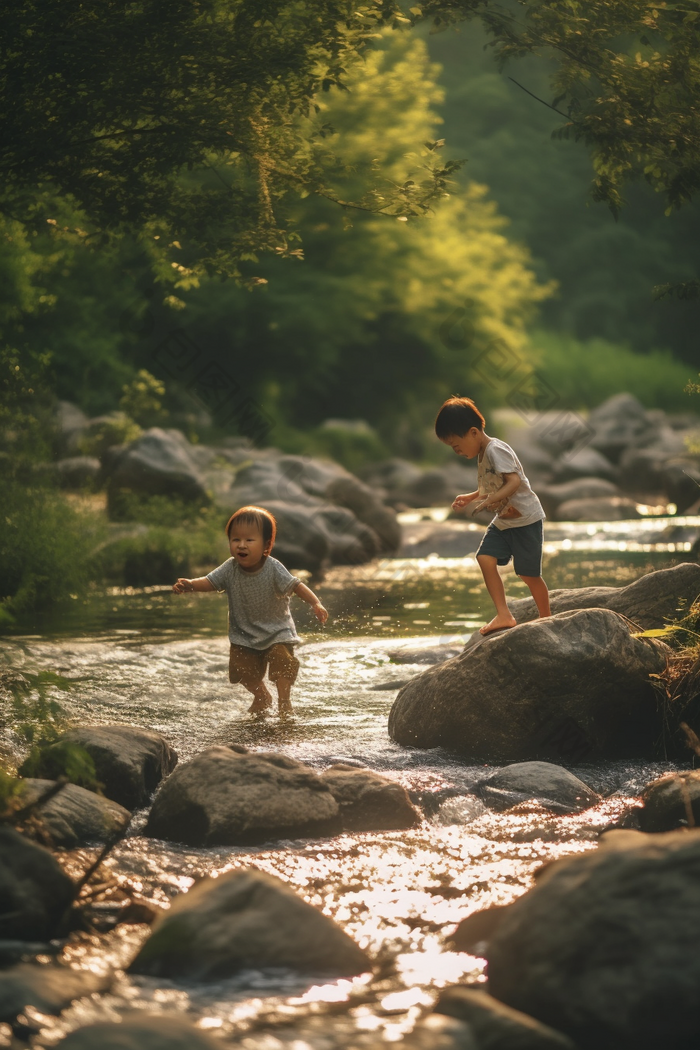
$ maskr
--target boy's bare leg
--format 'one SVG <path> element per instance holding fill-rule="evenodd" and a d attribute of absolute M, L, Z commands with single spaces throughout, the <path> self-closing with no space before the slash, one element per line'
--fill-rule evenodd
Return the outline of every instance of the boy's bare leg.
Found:
<path fill-rule="evenodd" d="M 249 713 L 258 714 L 263 713 L 272 706 L 273 702 L 272 697 L 263 680 L 256 681 L 252 680 L 246 680 L 241 683 L 249 692 L 253 693 L 253 701 L 249 709 Z"/>
<path fill-rule="evenodd" d="M 480 629 L 480 634 L 486 635 L 499 630 L 514 627 L 516 622 L 507 605 L 504 586 L 498 571 L 497 558 L 490 555 L 478 555 L 477 560 L 481 569 L 487 589 L 496 607 L 496 616 L 486 625 Z"/>
<path fill-rule="evenodd" d="M 279 678 L 276 683 L 278 695 L 278 705 L 279 715 L 283 716 L 292 714 L 293 710 L 290 698 L 293 682 L 291 679 Z"/>
<path fill-rule="evenodd" d="M 549 617 L 551 613 L 548 588 L 542 577 L 535 577 L 521 576 L 520 578 L 525 582 L 529 589 L 537 606 L 540 617 Z"/>

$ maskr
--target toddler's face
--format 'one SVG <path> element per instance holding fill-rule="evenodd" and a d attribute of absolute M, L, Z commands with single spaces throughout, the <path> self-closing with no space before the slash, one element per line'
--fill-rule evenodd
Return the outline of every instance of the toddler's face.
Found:
<path fill-rule="evenodd" d="M 229 540 L 231 554 L 242 568 L 249 570 L 258 568 L 265 552 L 265 547 L 262 535 L 255 525 L 237 523 L 232 526 Z"/>
<path fill-rule="evenodd" d="M 469 458 L 473 458 L 479 453 L 481 446 L 481 432 L 475 427 L 473 427 L 462 436 L 452 435 L 445 438 L 443 442 L 454 450 L 456 454 Z"/>

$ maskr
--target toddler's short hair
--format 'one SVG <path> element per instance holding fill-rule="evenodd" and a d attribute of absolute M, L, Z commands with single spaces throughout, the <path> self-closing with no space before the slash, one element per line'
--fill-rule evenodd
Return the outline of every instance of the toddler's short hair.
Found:
<path fill-rule="evenodd" d="M 435 420 L 435 432 L 440 441 L 452 436 L 463 437 L 473 426 L 482 431 L 485 426 L 485 418 L 470 398 L 460 397 L 455 395 L 444 402 Z"/>
<path fill-rule="evenodd" d="M 250 525 L 255 524 L 262 536 L 265 547 L 272 547 L 275 541 L 277 528 L 276 519 L 267 509 L 250 505 L 239 509 L 230 516 L 225 528 L 226 534 L 230 541 L 231 530 L 234 524 Z"/>

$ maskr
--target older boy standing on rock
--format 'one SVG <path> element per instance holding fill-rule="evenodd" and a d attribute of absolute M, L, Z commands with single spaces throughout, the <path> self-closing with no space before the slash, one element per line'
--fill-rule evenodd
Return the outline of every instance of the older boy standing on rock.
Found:
<path fill-rule="evenodd" d="M 476 509 L 492 509 L 497 513 L 489 526 L 476 555 L 489 593 L 496 607 L 496 616 L 479 631 L 483 635 L 514 627 L 516 622 L 507 605 L 504 587 L 497 566 L 505 565 L 513 558 L 515 571 L 527 585 L 536 603 L 541 618 L 551 615 L 548 589 L 541 575 L 544 513 L 541 503 L 534 492 L 514 451 L 507 443 L 488 436 L 485 432 L 485 419 L 471 399 L 454 396 L 443 403 L 435 422 L 435 431 L 438 438 L 460 455 L 470 458 L 478 457 L 478 489 L 471 493 L 457 495 L 451 507 L 460 509 L 477 500 L 481 501 Z"/>

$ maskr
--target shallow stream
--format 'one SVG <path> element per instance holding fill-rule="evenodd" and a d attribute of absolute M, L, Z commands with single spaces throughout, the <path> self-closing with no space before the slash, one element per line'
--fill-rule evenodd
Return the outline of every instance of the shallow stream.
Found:
<path fill-rule="evenodd" d="M 56 696 L 74 722 L 125 722 L 163 732 L 184 760 L 213 743 L 242 743 L 253 749 L 279 750 L 321 769 L 341 759 L 364 764 L 402 781 L 428 814 L 421 827 L 408 832 L 346 834 L 327 839 L 275 842 L 265 847 L 200 849 L 180 847 L 139 836 L 145 814 L 137 814 L 128 837 L 106 862 L 114 875 L 159 906 L 200 877 L 252 864 L 283 879 L 339 923 L 381 962 L 376 973 L 349 981 L 306 978 L 286 972 L 247 971 L 216 985 L 127 976 L 122 972 L 149 931 L 144 925 L 122 925 L 100 936 L 76 935 L 62 957 L 77 967 L 118 970 L 110 991 L 79 1001 L 58 1019 L 30 1012 L 28 1020 L 37 1031 L 29 1045 L 49 1048 L 68 1030 L 98 1018 L 117 1018 L 129 1009 L 182 1013 L 213 1034 L 252 1050 L 324 1050 L 399 1041 L 429 1006 L 441 986 L 463 979 L 483 980 L 484 960 L 449 950 L 446 940 L 456 923 L 473 911 L 512 900 L 529 886 L 537 867 L 552 858 L 593 848 L 599 831 L 616 820 L 642 785 L 669 766 L 626 762 L 577 767 L 576 772 L 606 797 L 599 806 L 573 817 L 555 816 L 533 804 L 498 815 L 465 796 L 484 768 L 469 766 L 443 748 L 424 751 L 399 747 L 387 738 L 387 717 L 400 683 L 425 665 L 391 661 L 397 650 L 444 642 L 459 643 L 492 614 L 475 558 L 432 558 L 407 560 L 389 559 L 366 566 L 333 569 L 317 588 L 332 616 L 322 631 L 299 601 L 293 610 L 305 642 L 298 652 L 303 666 L 293 697 L 296 717 L 289 722 L 251 720 L 245 690 L 227 682 L 226 600 L 222 595 L 173 595 L 165 589 L 110 590 L 26 624 L 0 639 L 0 660 L 18 669 L 55 671 L 74 681 L 71 691 Z M 546 535 L 545 575 L 550 587 L 624 585 L 648 572 L 688 559 L 700 519 L 656 519 L 605 525 L 550 525 Z M 97 851 L 80 849 L 65 856 L 70 872 L 79 874 Z M 506 573 L 506 589 L 515 598 L 527 593 L 512 572 Z M 6 753 L 18 752 L 10 725 L 0 741 Z M 0 1045 L 12 1046 L 9 1026 L 0 1026 Z"/>

